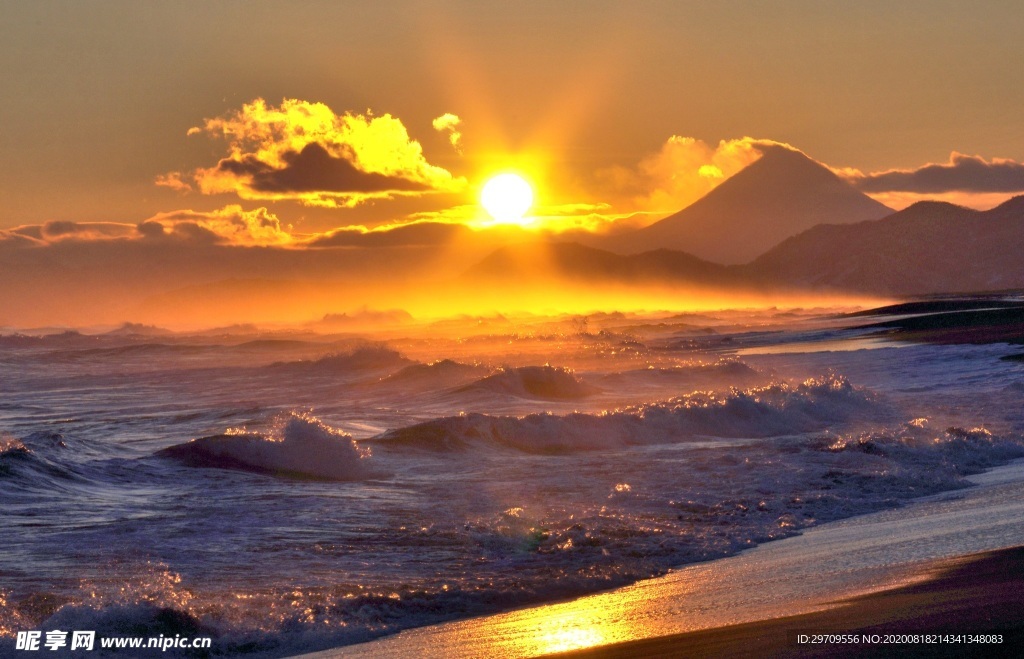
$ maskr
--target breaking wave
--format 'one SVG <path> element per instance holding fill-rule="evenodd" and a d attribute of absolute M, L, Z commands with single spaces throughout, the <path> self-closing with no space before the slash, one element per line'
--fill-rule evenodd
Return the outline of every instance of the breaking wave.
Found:
<path fill-rule="evenodd" d="M 232 429 L 223 434 L 199 438 L 163 449 L 156 454 L 180 461 L 188 466 L 230 469 L 287 477 L 345 481 L 366 478 L 370 472 L 366 464 L 370 456 L 369 450 L 360 448 L 350 435 L 330 427 L 312 416 L 290 413 L 278 420 L 273 431 L 267 434 L 244 430 Z"/>
<path fill-rule="evenodd" d="M 379 371 L 389 372 L 397 370 L 413 362 L 393 349 L 380 345 L 366 345 L 345 353 L 327 355 L 313 360 L 304 360 L 289 362 L 276 362 L 266 367 L 272 371 L 283 371 L 296 374 L 329 375 L 364 374 L 368 372 Z"/>
<path fill-rule="evenodd" d="M 492 370 L 484 365 L 462 363 L 449 359 L 444 359 L 427 364 L 419 363 L 410 365 L 381 379 L 381 384 L 401 384 L 415 386 L 450 387 L 459 385 L 471 380 L 485 376 Z"/>
<path fill-rule="evenodd" d="M 378 437 L 379 441 L 435 450 L 461 450 L 477 445 L 509 448 L 530 453 L 561 453 L 619 448 L 627 446 L 679 442 L 701 436 L 755 438 L 819 431 L 850 421 L 882 421 L 894 418 L 894 410 L 871 391 L 855 387 L 842 377 L 828 376 L 794 385 L 779 383 L 721 395 L 701 392 L 637 408 L 598 414 L 575 413 L 562 416 L 545 413 L 514 417 L 474 413 L 436 419 L 408 427 L 389 431 Z"/>
<path fill-rule="evenodd" d="M 584 398 L 599 392 L 599 389 L 580 380 L 568 369 L 545 365 L 543 366 L 507 367 L 461 389 L 459 391 L 484 391 L 526 398 L 532 398 L 548 400 L 563 400 Z"/>
<path fill-rule="evenodd" d="M 920 419 L 888 429 L 862 433 L 791 436 L 750 440 L 739 449 L 724 446 L 695 449 L 679 473 L 644 482 L 610 482 L 606 495 L 580 510 L 538 512 L 518 507 L 468 520 L 440 518 L 421 527 L 394 529 L 388 541 L 418 559 L 440 548 L 460 548 L 473 558 L 473 572 L 455 580 L 445 575 L 410 583 L 401 580 L 372 587 L 350 583 L 252 592 L 241 598 L 229 593 L 195 593 L 170 572 L 138 576 L 111 599 L 73 598 L 35 612 L 26 604 L 17 608 L 19 626 L 40 629 L 96 629 L 102 636 L 155 635 L 213 636 L 215 655 L 289 656 L 366 640 L 407 628 L 574 596 L 662 574 L 674 566 L 729 555 L 766 541 L 787 537 L 816 524 L 888 508 L 912 498 L 967 486 L 962 476 L 1024 456 L 1024 442 L 1018 437 L 998 437 L 985 429 L 952 427 L 935 433 Z"/>

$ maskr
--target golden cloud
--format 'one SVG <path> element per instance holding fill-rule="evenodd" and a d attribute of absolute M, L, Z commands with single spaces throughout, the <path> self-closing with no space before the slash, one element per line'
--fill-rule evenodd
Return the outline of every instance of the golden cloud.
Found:
<path fill-rule="evenodd" d="M 278 217 L 263 207 L 247 211 L 238 205 L 229 205 L 213 211 L 180 210 L 158 214 L 140 223 L 50 221 L 37 225 L 26 225 L 0 233 L 0 240 L 25 240 L 41 245 L 69 242 L 86 242 L 120 240 L 174 240 L 245 246 L 290 246 L 302 244 L 316 237 L 292 235 L 290 226 L 283 226 Z"/>
<path fill-rule="evenodd" d="M 176 191 L 184 193 L 192 191 L 192 186 L 182 179 L 183 173 L 174 171 L 168 173 L 156 176 L 154 181 L 155 185 L 162 187 L 166 187 Z"/>
<path fill-rule="evenodd" d="M 289 231 L 290 227 L 283 227 L 277 216 L 262 207 L 247 212 L 238 205 L 230 205 L 213 211 L 200 212 L 189 210 L 182 210 L 158 214 L 136 226 L 136 230 L 141 237 L 149 239 L 171 238 L 245 246 L 286 246 L 296 243 L 297 239 Z"/>
<path fill-rule="evenodd" d="M 446 113 L 441 116 L 434 119 L 432 123 L 434 130 L 441 132 L 447 132 L 449 140 L 451 144 L 459 154 L 462 154 L 461 139 L 463 134 L 457 129 L 461 122 L 461 118 L 456 115 L 450 113 Z"/>
<path fill-rule="evenodd" d="M 263 99 L 256 99 L 230 115 L 206 120 L 202 126 L 189 129 L 189 136 L 203 133 L 227 140 L 229 154 L 212 167 L 197 169 L 192 176 L 202 194 L 233 193 L 244 199 L 275 200 L 295 200 L 307 205 L 333 207 L 352 207 L 369 200 L 421 195 L 433 192 L 458 192 L 466 187 L 466 180 L 427 162 L 419 143 L 411 138 L 402 122 L 389 114 L 335 114 L 326 104 L 285 98 L 278 107 L 269 106 Z M 158 180 L 158 184 L 174 187 L 175 176 L 173 171 Z"/>
<path fill-rule="evenodd" d="M 666 140 L 659 150 L 643 159 L 633 168 L 618 166 L 599 171 L 598 177 L 610 191 L 626 198 L 620 204 L 636 210 L 655 214 L 677 212 L 708 193 L 720 183 L 760 158 L 764 148 L 776 146 L 796 150 L 784 143 L 747 137 L 731 140 L 722 140 L 715 147 L 697 138 L 674 135 Z"/>
<path fill-rule="evenodd" d="M 52 220 L 41 224 L 20 226 L 0 233 L 0 240 L 10 240 L 42 245 L 64 242 L 124 239 L 134 237 L 135 225 L 112 222 L 82 222 L 59 220 Z"/>
<path fill-rule="evenodd" d="M 550 234 L 577 233 L 590 233 L 605 234 L 643 226 L 659 216 L 640 212 L 615 213 L 609 203 L 577 203 L 545 204 L 535 207 L 519 228 L 528 231 Z M 467 204 L 434 211 L 419 212 L 408 216 L 412 222 L 462 225 L 477 231 L 504 228 L 485 213 L 478 204 Z"/>

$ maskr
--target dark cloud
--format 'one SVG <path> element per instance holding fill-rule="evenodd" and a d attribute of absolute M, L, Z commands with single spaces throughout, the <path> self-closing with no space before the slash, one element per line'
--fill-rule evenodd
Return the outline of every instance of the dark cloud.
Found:
<path fill-rule="evenodd" d="M 140 237 L 147 242 L 164 241 L 184 242 L 213 245 L 213 244 L 229 243 L 229 239 L 194 221 L 190 220 L 178 220 L 165 227 L 160 221 L 148 220 L 137 225 L 136 230 Z"/>
<path fill-rule="evenodd" d="M 37 241 L 44 241 L 42 229 L 42 225 L 27 225 L 12 229 L 8 232 L 12 236 L 22 236 Z"/>
<path fill-rule="evenodd" d="M 250 189 L 262 193 L 291 193 L 314 192 L 347 193 L 373 193 L 393 191 L 426 191 L 428 186 L 399 177 L 391 177 L 376 173 L 370 173 L 359 170 L 348 159 L 332 156 L 321 144 L 309 143 L 299 152 L 289 152 L 281 155 L 287 166 L 280 168 L 275 168 L 252 155 L 247 155 L 240 160 L 224 159 L 218 163 L 217 169 L 237 176 L 251 176 Z"/>
<path fill-rule="evenodd" d="M 140 235 L 145 238 L 155 239 L 163 237 L 165 234 L 164 226 L 160 223 L 155 221 L 145 221 L 137 225 L 137 230 Z"/>
<path fill-rule="evenodd" d="M 872 193 L 893 192 L 938 193 L 951 192 L 1006 193 L 1024 191 L 1024 164 L 1008 159 L 995 159 L 988 161 L 979 156 L 970 156 L 954 152 L 946 164 L 932 163 L 914 170 L 893 170 L 865 175 L 859 172 L 847 175 L 848 180 L 863 192 Z"/>
<path fill-rule="evenodd" d="M 15 230 L 0 230 L 0 245 L 31 246 L 45 245 L 45 242 L 37 235 L 33 235 L 31 231 L 25 231 L 21 229 Z"/>
<path fill-rule="evenodd" d="M 68 221 L 46 221 L 42 228 L 42 234 L 47 238 L 52 238 L 82 233 L 85 229 L 76 222 Z"/>
<path fill-rule="evenodd" d="M 54 242 L 65 240 L 98 240 L 121 239 L 131 237 L 134 232 L 134 227 L 128 224 L 109 222 L 83 222 L 52 220 L 39 225 L 31 225 L 14 228 L 10 232 L 39 241 Z"/>
<path fill-rule="evenodd" d="M 172 237 L 198 243 L 209 244 L 228 243 L 228 239 L 212 230 L 197 223 L 193 222 L 180 222 L 173 225 L 170 232 Z"/>
<path fill-rule="evenodd" d="M 315 239 L 308 244 L 313 247 L 378 247 L 423 246 L 443 244 L 472 230 L 462 225 L 434 222 L 420 222 L 390 228 L 367 231 L 354 229 L 340 229 Z"/>

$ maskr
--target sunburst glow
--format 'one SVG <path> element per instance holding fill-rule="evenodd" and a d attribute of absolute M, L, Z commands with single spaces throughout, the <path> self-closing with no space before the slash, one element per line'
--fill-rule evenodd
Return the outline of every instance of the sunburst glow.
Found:
<path fill-rule="evenodd" d="M 523 217 L 533 204 L 533 191 L 529 183 L 519 175 L 512 173 L 505 173 L 492 177 L 483 187 L 480 197 L 480 203 L 496 222 L 524 224 L 528 222 Z"/>

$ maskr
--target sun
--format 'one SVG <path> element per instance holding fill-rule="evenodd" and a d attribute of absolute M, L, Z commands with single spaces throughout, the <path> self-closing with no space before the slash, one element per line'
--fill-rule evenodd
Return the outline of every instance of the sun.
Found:
<path fill-rule="evenodd" d="M 495 176 L 488 180 L 481 190 L 480 203 L 496 222 L 503 223 L 528 224 L 523 217 L 533 204 L 533 191 L 529 183 L 516 173 L 503 173 Z"/>

